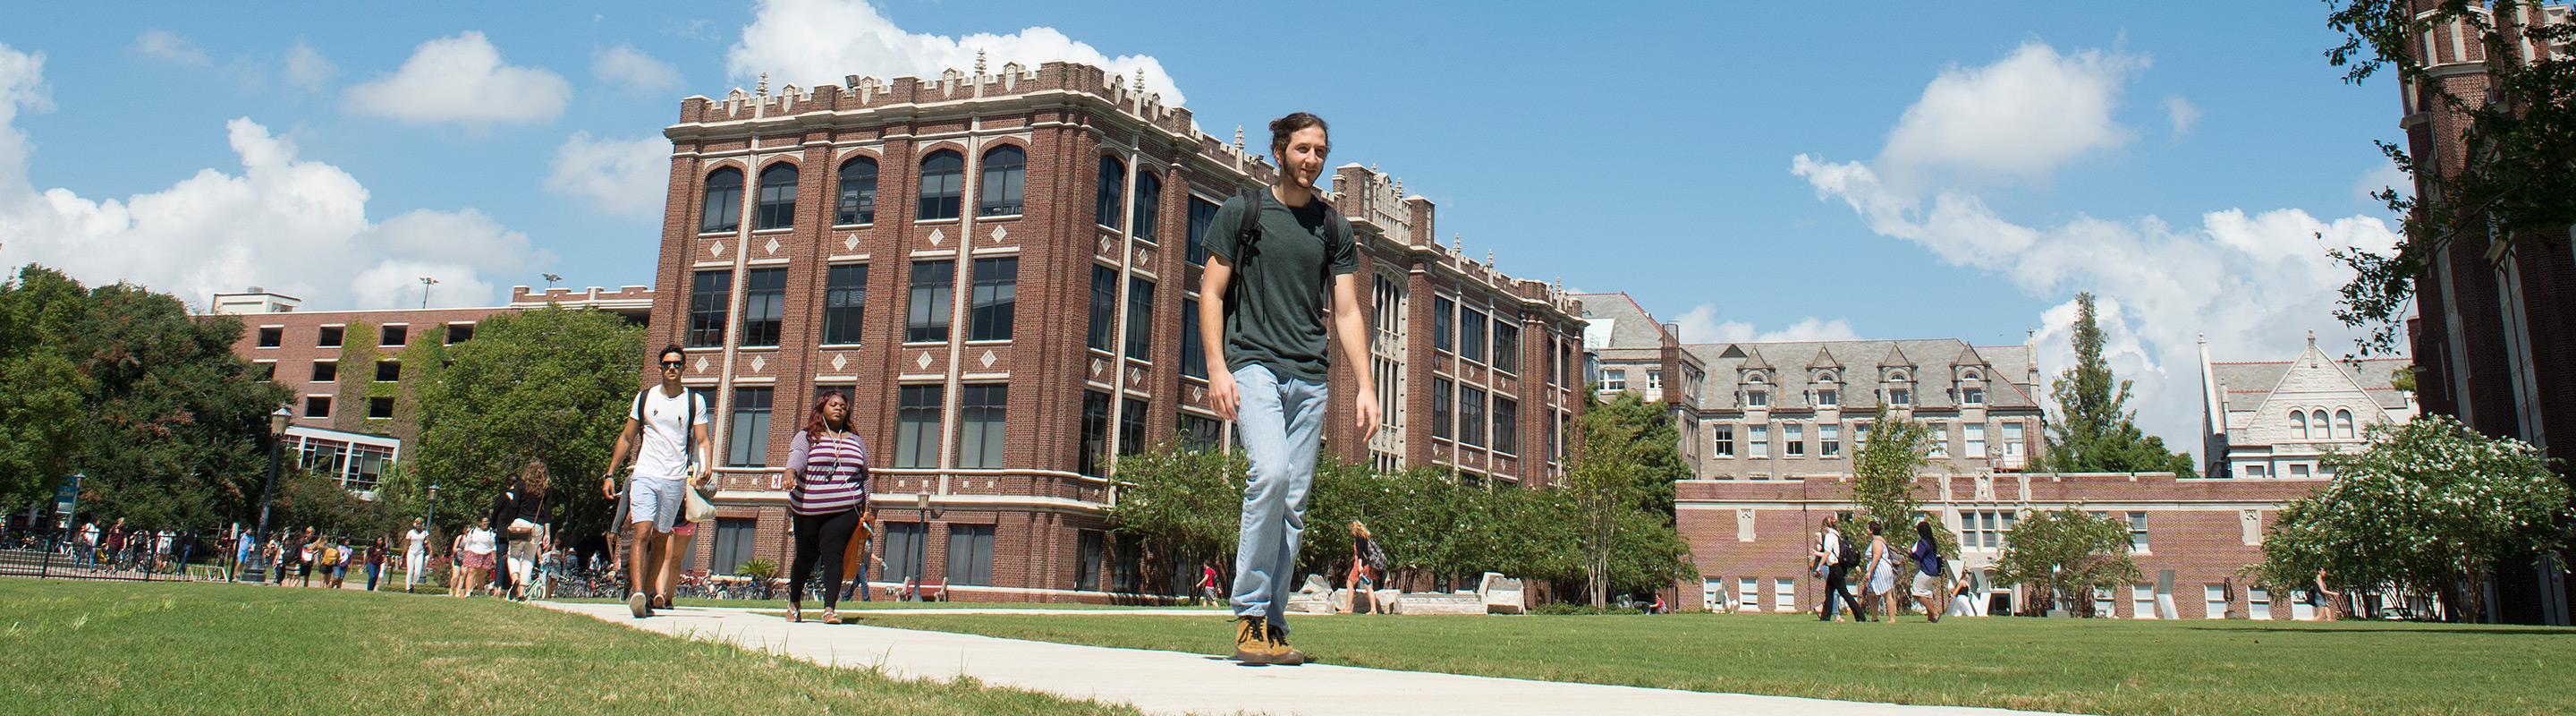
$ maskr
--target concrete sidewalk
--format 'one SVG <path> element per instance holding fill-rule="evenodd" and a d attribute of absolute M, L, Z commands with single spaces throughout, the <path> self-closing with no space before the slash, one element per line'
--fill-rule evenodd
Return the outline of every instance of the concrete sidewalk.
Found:
<path fill-rule="evenodd" d="M 1427 712 L 1500 713 L 1732 714 L 1798 716 L 1905 714 L 1915 716 L 2033 713 L 1977 708 L 1915 706 L 1535 681 L 1324 665 L 1292 667 L 1243 667 L 1214 655 L 1083 646 L 857 625 L 796 624 L 752 610 L 685 607 L 634 620 L 622 604 L 538 603 L 546 608 L 592 616 L 611 623 L 688 638 L 728 641 L 748 648 L 833 666 L 881 669 L 890 675 L 944 680 L 968 674 L 986 683 L 1042 691 L 1070 697 L 1128 703 L 1150 713 L 1384 714 L 1409 716 Z"/>

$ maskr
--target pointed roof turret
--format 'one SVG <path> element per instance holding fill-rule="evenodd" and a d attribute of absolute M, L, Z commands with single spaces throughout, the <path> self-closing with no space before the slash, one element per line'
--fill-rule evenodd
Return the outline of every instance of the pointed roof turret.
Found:
<path fill-rule="evenodd" d="M 1746 349 L 1744 362 L 1738 367 L 1742 370 L 1767 370 L 1773 368 L 1761 354 L 1757 347 L 1756 349 Z"/>
<path fill-rule="evenodd" d="M 1806 367 L 1811 369 L 1828 368 L 1842 368 L 1842 364 L 1831 354 L 1829 348 L 1820 348 L 1815 358 L 1810 361 Z"/>
<path fill-rule="evenodd" d="M 1910 367 L 1914 365 L 1911 359 L 1905 355 L 1900 346 L 1891 343 L 1889 353 L 1879 362 L 1878 367 L 1882 368 L 1903 367 Z"/>

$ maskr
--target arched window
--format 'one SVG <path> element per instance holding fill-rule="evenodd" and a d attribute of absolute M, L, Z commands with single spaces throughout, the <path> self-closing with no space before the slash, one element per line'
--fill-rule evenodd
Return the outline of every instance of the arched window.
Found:
<path fill-rule="evenodd" d="M 1982 379 L 1980 373 L 1972 368 L 1963 370 L 1960 375 L 1960 379 L 1964 381 L 1974 381 Z"/>
<path fill-rule="evenodd" d="M 917 220 L 956 219 L 960 216 L 963 169 L 962 155 L 956 151 L 942 150 L 928 155 L 921 164 L 920 185 Z"/>
<path fill-rule="evenodd" d="M 874 158 L 859 155 L 850 159 L 840 167 L 837 205 L 834 223 L 844 225 L 873 224 L 876 205 L 879 166 Z"/>
<path fill-rule="evenodd" d="M 1137 180 L 1134 210 L 1132 214 L 1131 232 L 1137 239 L 1150 242 L 1155 241 L 1158 235 L 1161 184 L 1158 175 L 1140 170 Z"/>
<path fill-rule="evenodd" d="M 1099 166 L 1095 211 L 1095 220 L 1097 224 L 1114 230 L 1120 228 L 1119 221 L 1123 207 L 1123 187 L 1126 180 L 1125 164 L 1114 156 L 1102 156 Z"/>
<path fill-rule="evenodd" d="M 2335 414 L 2334 432 L 2337 439 L 2351 439 L 2355 437 L 2355 424 L 2353 414 L 2348 410 L 2339 409 Z"/>
<path fill-rule="evenodd" d="M 2293 428 L 2301 440 L 2310 439 L 2311 435 L 2306 412 L 2294 409 L 2290 416 Z"/>
<path fill-rule="evenodd" d="M 780 163 L 763 170 L 759 176 L 760 184 L 755 230 L 790 228 L 793 224 L 797 191 L 798 169 L 794 164 Z"/>
<path fill-rule="evenodd" d="M 978 216 L 1002 216 L 1017 215 L 1023 213 L 1023 192 L 1026 167 L 1026 152 L 1017 146 L 1005 145 L 990 150 L 982 156 L 978 191 Z"/>
<path fill-rule="evenodd" d="M 743 189 L 743 173 L 738 169 L 726 167 L 709 174 L 703 185 L 701 233 L 730 232 L 736 230 Z"/>
<path fill-rule="evenodd" d="M 2332 435 L 2327 415 L 2321 408 L 2310 413 L 2310 428 L 2314 433 L 2314 439 L 2321 440 L 2331 439 Z"/>
<path fill-rule="evenodd" d="M 1813 379 L 1816 405 L 1822 407 L 1839 406 L 1839 393 L 1834 374 L 1829 371 L 1823 371 L 1816 374 Z"/>

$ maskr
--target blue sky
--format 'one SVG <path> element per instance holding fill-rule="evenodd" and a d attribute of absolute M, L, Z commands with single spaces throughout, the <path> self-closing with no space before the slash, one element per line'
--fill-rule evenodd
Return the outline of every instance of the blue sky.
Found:
<path fill-rule="evenodd" d="M 0 263 L 51 262 L 89 281 L 138 280 L 201 302 L 206 291 L 256 284 L 306 291 L 311 308 L 418 305 L 420 273 L 442 276 L 433 304 L 487 304 L 551 271 L 577 287 L 646 281 L 659 237 L 658 133 L 688 94 L 717 96 L 768 69 L 779 84 L 934 72 L 944 58 L 991 48 L 994 65 L 1087 55 L 1147 75 L 1219 136 L 1294 109 L 1317 111 L 1335 124 L 1336 160 L 1376 164 L 1440 204 L 1440 229 L 1513 274 L 1630 295 L 1694 339 L 1958 337 L 1986 345 L 2036 339 L 2054 369 L 2073 292 L 2093 289 L 2114 307 L 2113 346 L 2151 430 L 2183 443 L 2198 420 L 2193 337 L 2206 333 L 2219 359 L 2288 359 L 2312 329 L 2331 352 L 2346 352 L 2351 334 L 2329 316 L 2335 276 L 2320 245 L 2385 245 L 2393 225 L 2360 188 L 2392 182 L 2370 140 L 2397 138 L 2393 85 L 2345 86 L 2320 55 L 2334 40 L 2316 3 L 1603 3 L 1586 6 L 1486 3 L 1317 3 L 1290 16 L 1244 4 L 786 0 L 772 3 L 420 4 L 383 8 L 63 5 L 0 29 Z"/>

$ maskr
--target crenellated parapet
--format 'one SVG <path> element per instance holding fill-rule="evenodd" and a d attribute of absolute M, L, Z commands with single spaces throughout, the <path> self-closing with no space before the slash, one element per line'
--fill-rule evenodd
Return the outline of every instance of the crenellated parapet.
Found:
<path fill-rule="evenodd" d="M 1498 270 L 1493 250 L 1488 249 L 1480 261 L 1466 251 L 1462 237 L 1453 234 L 1452 244 L 1444 247 L 1436 241 L 1433 204 L 1427 197 L 1405 194 L 1403 179 L 1381 172 L 1377 167 L 1350 163 L 1335 168 L 1329 199 L 1363 237 L 1374 234 L 1384 242 L 1410 250 L 1423 263 L 1458 277 L 1462 282 L 1482 286 L 1495 293 L 1549 306 L 1567 315 L 1580 315 L 1580 303 L 1561 288 L 1546 282 L 1515 278 Z"/>

